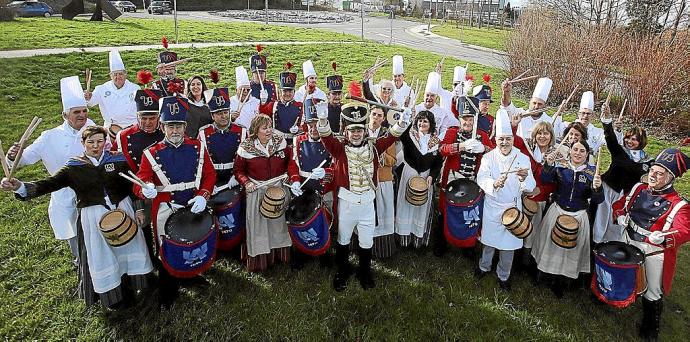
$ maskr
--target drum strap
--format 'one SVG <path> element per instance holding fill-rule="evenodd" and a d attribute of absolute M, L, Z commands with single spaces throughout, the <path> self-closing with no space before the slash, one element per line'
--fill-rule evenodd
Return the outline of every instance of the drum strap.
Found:
<path fill-rule="evenodd" d="M 168 192 L 177 191 L 181 191 L 194 188 L 199 189 L 204 159 L 203 157 L 205 152 L 205 144 L 201 143 L 199 160 L 195 180 L 194 182 L 190 182 L 171 184 L 169 179 L 164 173 L 161 167 L 152 155 L 149 150 L 144 150 L 144 155 L 149 161 L 155 174 L 159 179 L 162 185 L 161 187 L 156 187 L 158 191 Z"/>
<path fill-rule="evenodd" d="M 156 175 L 159 179 L 163 187 L 167 187 L 171 185 L 170 181 L 164 173 L 161 167 L 157 162 L 148 149 L 144 150 L 144 155 L 148 160 L 151 165 L 152 169 Z"/>
<path fill-rule="evenodd" d="M 682 200 L 677 203 L 674 206 L 669 214 L 666 219 L 666 221 L 662 229 L 662 231 L 666 231 L 671 228 L 671 226 L 676 215 L 681 208 L 687 204 L 686 200 Z"/>
<path fill-rule="evenodd" d="M 118 134 L 116 135 L 116 139 L 118 150 L 118 152 L 123 153 L 123 150 L 121 136 L 122 135 Z"/>

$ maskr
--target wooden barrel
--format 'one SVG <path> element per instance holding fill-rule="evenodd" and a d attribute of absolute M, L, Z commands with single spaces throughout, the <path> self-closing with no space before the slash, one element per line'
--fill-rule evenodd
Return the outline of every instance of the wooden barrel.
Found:
<path fill-rule="evenodd" d="M 528 217 L 515 207 L 513 207 L 504 211 L 502 215 L 502 222 L 505 227 L 515 236 L 520 239 L 523 239 L 530 235 L 533 229 L 532 225 Z"/>
<path fill-rule="evenodd" d="M 267 189 L 261 202 L 260 207 L 260 211 L 263 216 L 270 219 L 274 219 L 280 217 L 282 213 L 284 207 L 286 196 L 285 190 L 281 187 L 272 186 Z"/>
<path fill-rule="evenodd" d="M 531 218 L 536 214 L 539 209 L 539 204 L 535 201 L 527 197 L 523 197 L 522 200 L 523 210 L 524 214 Z"/>
<path fill-rule="evenodd" d="M 99 228 L 107 243 L 114 247 L 116 247 L 124 245 L 130 241 L 136 236 L 137 230 L 137 226 L 134 220 L 121 209 L 115 209 L 104 214 L 99 221 Z"/>
<path fill-rule="evenodd" d="M 411 204 L 416 206 L 420 206 L 426 203 L 428 199 L 428 185 L 426 179 L 418 176 L 414 176 L 408 180 L 405 196 L 406 200 Z"/>
<path fill-rule="evenodd" d="M 574 217 L 567 215 L 559 215 L 556 221 L 554 228 L 552 229 L 551 238 L 554 243 L 558 246 L 567 249 L 571 249 L 577 246 L 577 240 L 579 228 L 579 223 Z"/>

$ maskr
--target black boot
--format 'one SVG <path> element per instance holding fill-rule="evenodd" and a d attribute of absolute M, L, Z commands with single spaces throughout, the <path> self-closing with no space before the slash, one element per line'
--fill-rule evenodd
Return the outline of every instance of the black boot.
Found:
<path fill-rule="evenodd" d="M 371 271 L 371 266 L 372 252 L 371 248 L 366 249 L 362 247 L 358 248 L 359 266 L 357 276 L 363 289 L 365 290 L 376 287 L 375 285 Z"/>
<path fill-rule="evenodd" d="M 641 327 L 641 336 L 644 341 L 654 342 L 658 341 L 658 337 L 660 330 L 660 319 L 663 308 L 663 300 L 661 299 L 654 301 L 650 301 L 643 297 L 643 308 L 644 310 L 643 319 Z"/>
<path fill-rule="evenodd" d="M 350 276 L 351 271 L 348 259 L 349 255 L 349 245 L 343 245 L 337 244 L 336 249 L 335 261 L 337 269 L 336 273 L 333 280 L 333 287 L 335 291 L 340 292 L 345 290 L 347 286 L 347 282 Z"/>
<path fill-rule="evenodd" d="M 437 217 L 437 224 L 431 228 L 434 236 L 433 254 L 438 257 L 442 257 L 446 253 L 447 249 L 447 242 L 444 235 L 444 220 L 442 214 L 438 212 Z"/>
<path fill-rule="evenodd" d="M 558 275 L 554 275 L 551 283 L 550 288 L 555 297 L 560 299 L 563 298 L 565 290 L 566 285 L 566 281 L 563 277 Z"/>
<path fill-rule="evenodd" d="M 291 250 L 290 266 L 292 271 L 297 271 L 301 270 L 304 266 L 304 255 L 300 252 L 294 247 Z"/>

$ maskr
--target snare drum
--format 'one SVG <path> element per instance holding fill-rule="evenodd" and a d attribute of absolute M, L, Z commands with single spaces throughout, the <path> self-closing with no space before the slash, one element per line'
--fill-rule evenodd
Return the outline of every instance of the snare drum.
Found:
<path fill-rule="evenodd" d="M 618 308 L 624 308 L 630 305 L 635 301 L 637 297 L 645 292 L 647 287 L 645 269 L 644 265 L 645 259 L 645 255 L 642 250 L 634 246 L 617 241 L 609 241 L 601 244 L 594 248 L 595 274 L 592 278 L 591 284 L 591 288 L 595 296 L 603 302 L 611 306 Z"/>
<path fill-rule="evenodd" d="M 473 247 L 476 243 L 478 235 L 482 225 L 483 210 L 484 198 L 485 194 L 475 182 L 468 179 L 460 178 L 449 182 L 444 191 L 445 198 L 444 209 L 444 234 L 447 240 L 451 245 L 461 248 Z"/>
<path fill-rule="evenodd" d="M 218 234 L 216 220 L 209 210 L 196 214 L 192 213 L 189 208 L 182 208 L 171 214 L 165 224 L 165 234 L 162 238 L 160 249 L 160 258 L 165 269 L 173 276 L 181 278 L 190 278 L 196 276 L 210 268 L 215 259 Z"/>
<path fill-rule="evenodd" d="M 301 195 L 293 198 L 290 202 L 286 211 L 285 216 L 288 228 L 288 232 L 295 247 L 301 252 L 309 255 L 316 256 L 322 255 L 327 251 L 330 246 L 331 241 L 330 228 L 332 224 L 332 215 L 323 202 L 322 197 L 317 190 L 306 191 Z"/>
<path fill-rule="evenodd" d="M 213 208 L 213 213 L 218 223 L 219 237 L 217 244 L 218 250 L 227 251 L 232 249 L 240 244 L 246 235 L 246 223 L 242 192 L 240 187 L 236 187 L 231 189 L 226 189 L 218 193 L 209 199 L 209 205 Z"/>

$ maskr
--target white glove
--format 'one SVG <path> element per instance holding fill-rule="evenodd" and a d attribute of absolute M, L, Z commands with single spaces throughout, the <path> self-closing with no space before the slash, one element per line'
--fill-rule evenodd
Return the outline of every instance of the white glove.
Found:
<path fill-rule="evenodd" d="M 268 94 L 266 90 L 265 89 L 260 91 L 260 100 L 261 104 L 265 104 L 267 102 L 268 98 Z"/>
<path fill-rule="evenodd" d="M 312 179 L 316 179 L 319 180 L 323 178 L 324 178 L 326 173 L 324 168 L 320 168 L 314 168 L 311 173 L 312 173 Z"/>
<path fill-rule="evenodd" d="M 228 182 L 228 186 L 229 188 L 233 188 L 239 185 L 239 183 L 236 179 L 235 176 L 232 176 Z"/>
<path fill-rule="evenodd" d="M 192 205 L 191 209 L 189 210 L 193 213 L 199 213 L 206 209 L 206 199 L 202 196 L 196 196 L 187 203 Z"/>
<path fill-rule="evenodd" d="M 659 244 L 663 243 L 665 239 L 662 235 L 662 232 L 660 231 L 653 231 L 648 237 L 648 238 L 651 243 L 659 245 Z"/>
<path fill-rule="evenodd" d="M 481 153 L 485 151 L 485 147 L 482 143 L 475 139 L 471 139 L 467 141 L 466 147 L 469 153 Z"/>
<path fill-rule="evenodd" d="M 463 84 L 464 83 L 460 82 L 454 88 L 453 92 L 454 96 L 459 97 L 465 96 L 465 92 L 462 90 L 464 89 Z"/>
<path fill-rule="evenodd" d="M 404 108 L 404 111 L 401 116 L 402 122 L 409 123 L 411 119 L 412 113 L 411 109 L 409 108 Z"/>
<path fill-rule="evenodd" d="M 327 119 L 328 117 L 328 107 L 327 102 L 323 101 L 321 102 L 320 102 L 315 105 L 317 117 L 319 119 Z"/>
<path fill-rule="evenodd" d="M 469 94 L 469 90 L 471 90 L 473 85 L 473 81 L 471 80 L 466 80 L 463 82 L 464 86 L 465 87 L 463 87 L 465 95 L 470 95 L 472 94 Z"/>
<path fill-rule="evenodd" d="M 298 196 L 300 196 L 303 192 L 300 188 L 300 182 L 293 182 L 290 187 L 290 189 L 293 195 Z"/>
<path fill-rule="evenodd" d="M 625 215 L 620 215 L 622 216 L 618 216 L 616 221 L 618 225 L 625 227 L 627 227 L 628 223 L 627 218 Z"/>
<path fill-rule="evenodd" d="M 292 128 L 291 126 L 289 130 L 290 132 L 290 133 L 294 134 L 298 133 L 299 129 L 297 126 L 292 126 Z"/>
<path fill-rule="evenodd" d="M 157 191 L 155 188 L 154 184 L 150 183 L 147 183 L 147 187 L 142 187 L 142 194 L 148 199 L 152 199 L 156 197 L 158 192 Z"/>

